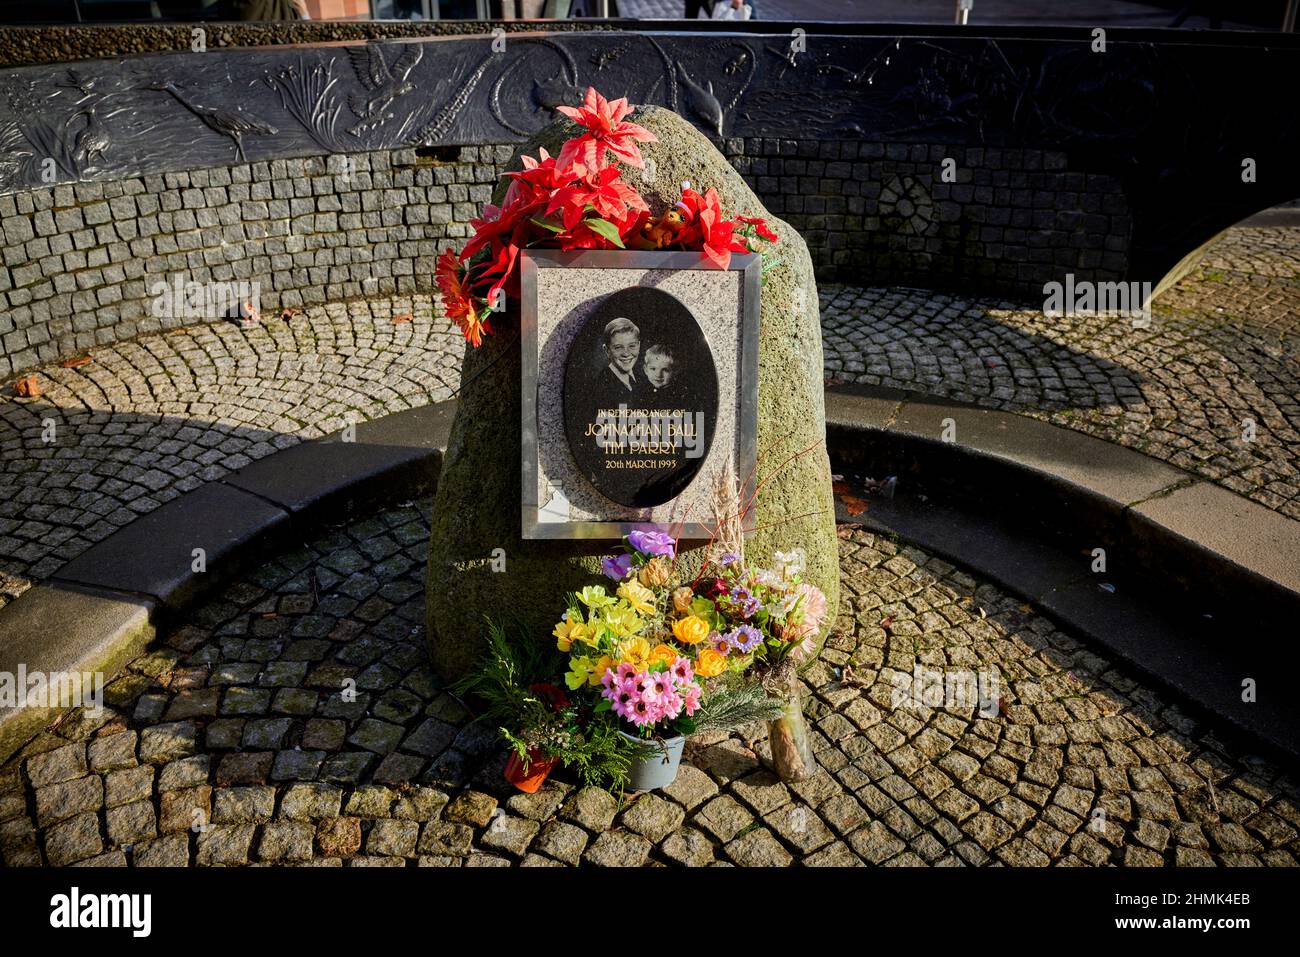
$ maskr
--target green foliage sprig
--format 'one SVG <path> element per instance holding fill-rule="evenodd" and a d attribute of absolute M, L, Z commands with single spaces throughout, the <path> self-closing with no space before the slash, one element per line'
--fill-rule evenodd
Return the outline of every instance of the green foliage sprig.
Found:
<path fill-rule="evenodd" d="M 530 753 L 535 749 L 576 771 L 584 784 L 619 790 L 625 786 L 639 746 L 618 734 L 615 724 L 572 705 L 557 710 L 552 701 L 531 687 L 550 682 L 562 669 L 563 658 L 537 641 L 517 619 L 504 623 L 487 619 L 486 648 L 476 669 L 452 686 L 457 694 L 475 699 L 483 705 L 475 720 L 497 723 L 499 733 L 527 766 Z"/>

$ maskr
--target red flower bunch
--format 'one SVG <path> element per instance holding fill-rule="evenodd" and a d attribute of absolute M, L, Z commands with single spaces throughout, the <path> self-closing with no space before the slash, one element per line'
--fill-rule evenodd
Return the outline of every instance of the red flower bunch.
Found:
<path fill-rule="evenodd" d="M 756 251 L 749 242 L 754 234 L 772 243 L 778 239 L 761 218 L 724 219 L 715 188 L 701 195 L 686 184 L 667 225 L 651 217 L 648 204 L 608 160 L 609 155 L 632 167 L 644 166 L 637 143 L 657 141 L 651 132 L 624 119 L 632 109 L 625 98 L 610 101 L 589 87 L 583 107 L 559 106 L 557 111 L 577 122 L 584 131 L 564 144 L 557 158 L 540 149 L 538 158 L 522 157 L 523 170 L 505 174 L 512 179 L 500 207 L 486 204 L 481 217 L 470 221 L 476 232 L 459 254 L 448 249 L 437 260 L 436 277 L 447 314 L 476 348 L 489 329 L 490 314 L 503 308 L 505 298 L 519 295 L 519 256 L 522 248 L 541 247 L 566 250 L 644 248 L 699 249 L 710 264 L 726 269 L 732 254 Z"/>

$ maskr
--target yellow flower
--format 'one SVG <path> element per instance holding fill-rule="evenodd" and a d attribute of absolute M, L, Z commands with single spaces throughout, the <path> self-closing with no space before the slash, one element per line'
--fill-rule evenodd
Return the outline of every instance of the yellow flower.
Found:
<path fill-rule="evenodd" d="M 577 595 L 580 601 L 588 607 L 594 609 L 613 604 L 615 599 L 605 593 L 603 586 L 586 586 Z"/>
<path fill-rule="evenodd" d="M 607 670 L 613 669 L 619 663 L 609 656 L 602 656 L 592 670 L 588 678 L 588 684 L 592 686 L 599 686 Z"/>
<path fill-rule="evenodd" d="M 566 684 L 570 690 L 576 690 L 589 683 L 595 666 L 589 658 L 584 656 L 576 656 L 570 659 L 570 670 L 566 675 Z"/>
<path fill-rule="evenodd" d="M 627 637 L 636 634 L 641 631 L 645 624 L 632 607 L 625 603 L 620 603 L 604 612 L 604 622 L 611 632 L 620 637 Z"/>
<path fill-rule="evenodd" d="M 647 663 L 651 665 L 661 663 L 670 664 L 675 661 L 678 656 L 678 652 L 672 647 L 666 644 L 660 644 L 655 647 L 651 653 Z"/>
<path fill-rule="evenodd" d="M 590 643 L 591 631 L 581 620 L 573 620 L 565 619 L 556 624 L 553 634 L 557 639 L 557 648 L 564 653 L 570 651 L 573 641 L 580 641 Z"/>
<path fill-rule="evenodd" d="M 630 638 L 618 643 L 615 653 L 620 663 L 625 662 L 640 667 L 647 663 L 651 655 L 651 646 L 645 638 Z"/>
<path fill-rule="evenodd" d="M 719 675 L 727 669 L 728 664 L 725 656 L 715 649 L 707 647 L 700 652 L 695 664 L 695 672 L 699 677 L 710 678 Z"/>
<path fill-rule="evenodd" d="M 655 611 L 654 600 L 654 592 L 633 580 L 629 580 L 619 587 L 617 594 L 628 602 L 633 609 L 640 614 L 651 614 Z"/>
<path fill-rule="evenodd" d="M 674 636 L 680 641 L 689 645 L 699 644 L 707 639 L 710 632 L 710 625 L 701 618 L 695 615 L 691 615 L 674 622 L 672 627 Z"/>

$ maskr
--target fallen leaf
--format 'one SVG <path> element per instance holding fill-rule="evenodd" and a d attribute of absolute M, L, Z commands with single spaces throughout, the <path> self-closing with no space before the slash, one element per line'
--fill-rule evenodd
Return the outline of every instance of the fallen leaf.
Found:
<path fill-rule="evenodd" d="M 859 688 L 870 686 L 870 681 L 857 676 L 853 671 L 851 665 L 846 664 L 843 668 L 840 682 L 841 686 Z"/>
<path fill-rule="evenodd" d="M 999 699 L 998 704 L 999 713 L 1004 717 L 1009 717 L 1009 707 L 1007 704 L 1005 699 Z"/>
<path fill-rule="evenodd" d="M 295 308 L 287 307 L 282 310 L 280 314 L 281 321 L 287 321 L 296 316 L 301 314 L 301 311 Z"/>
<path fill-rule="evenodd" d="M 894 615 L 889 615 L 880 621 L 880 627 L 885 630 L 888 630 L 891 626 L 895 617 Z"/>
<path fill-rule="evenodd" d="M 850 487 L 846 482 L 840 481 L 833 481 L 832 487 L 834 494 L 842 494 L 850 492 Z"/>
<path fill-rule="evenodd" d="M 866 511 L 868 507 L 867 501 L 859 497 L 851 495 L 842 495 L 841 500 L 845 506 L 847 513 L 852 516 L 860 515 Z"/>
<path fill-rule="evenodd" d="M 413 314 L 409 312 L 405 312 L 394 315 L 392 319 L 392 324 L 410 323 L 413 319 Z"/>
<path fill-rule="evenodd" d="M 42 392 L 36 375 L 30 375 L 17 380 L 14 387 L 16 394 L 21 397 L 28 398 L 39 398 Z"/>
<path fill-rule="evenodd" d="M 1033 609 L 1031 605 L 1024 603 L 1019 606 L 1019 610 L 1023 613 L 1028 614 L 1032 613 Z"/>
<path fill-rule="evenodd" d="M 60 365 L 61 368 L 69 369 L 79 367 L 92 362 L 92 356 L 88 354 L 85 355 L 72 357 L 61 362 Z"/>

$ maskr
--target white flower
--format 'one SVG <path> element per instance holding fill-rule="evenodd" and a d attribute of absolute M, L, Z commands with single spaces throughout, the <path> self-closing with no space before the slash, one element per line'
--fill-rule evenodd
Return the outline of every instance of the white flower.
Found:
<path fill-rule="evenodd" d="M 775 551 L 774 556 L 775 570 L 780 577 L 787 581 L 792 580 L 803 572 L 806 562 L 806 554 L 802 548 L 795 548 L 787 552 Z"/>

